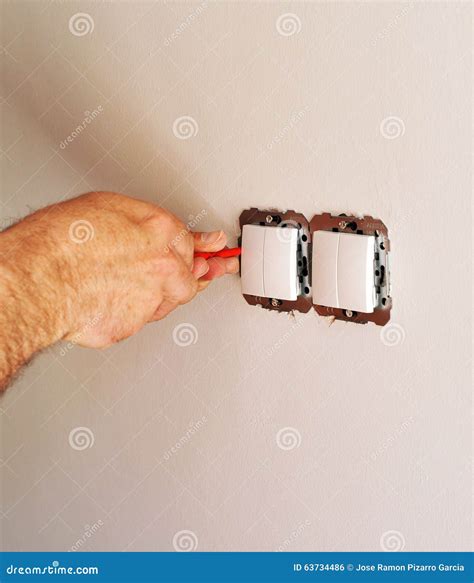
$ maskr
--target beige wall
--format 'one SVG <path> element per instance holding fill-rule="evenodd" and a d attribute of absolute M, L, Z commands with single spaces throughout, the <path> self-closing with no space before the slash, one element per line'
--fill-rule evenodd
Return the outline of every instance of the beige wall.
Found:
<path fill-rule="evenodd" d="M 470 3 L 266 3 L 2 2 L 4 60 L 2 226 L 37 207 L 93 189 L 119 190 L 166 206 L 186 221 L 205 210 L 202 228 L 225 227 L 234 243 L 236 218 L 248 206 L 294 208 L 310 216 L 321 211 L 370 213 L 383 219 L 391 230 L 394 295 L 393 323 L 384 331 L 376 327 L 328 323 L 315 315 L 289 317 L 249 307 L 240 295 L 238 276 L 219 282 L 192 303 L 129 340 L 104 352 L 58 346 L 38 357 L 2 399 L 2 529 L 6 550 L 171 550 L 187 542 L 201 550 L 468 550 L 471 546 L 471 382 L 470 230 L 472 61 Z M 174 121 L 183 116 L 192 116 L 189 138 L 181 126 Z M 289 441 L 276 439 L 289 426 Z M 71 17 L 86 12 L 82 25 Z M 73 131 L 81 124 L 85 129 L 73 139 Z M 86 428 L 81 442 L 76 428 Z"/>

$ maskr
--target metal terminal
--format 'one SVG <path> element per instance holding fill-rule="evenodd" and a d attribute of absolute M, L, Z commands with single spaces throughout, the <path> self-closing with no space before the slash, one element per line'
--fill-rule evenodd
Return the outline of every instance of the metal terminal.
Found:
<path fill-rule="evenodd" d="M 273 307 L 277 307 L 283 303 L 279 300 L 274 298 L 270 300 L 272 301 L 270 302 Z"/>
<path fill-rule="evenodd" d="M 265 220 L 266 220 L 267 223 L 271 223 L 273 222 L 273 218 L 272 215 L 267 215 Z"/>
<path fill-rule="evenodd" d="M 376 229 L 375 233 L 374 286 L 375 298 L 375 305 L 379 308 L 385 307 L 391 295 L 389 255 L 386 249 L 385 238 L 383 234 Z"/>
<path fill-rule="evenodd" d="M 338 224 L 341 229 L 345 229 L 347 226 L 347 222 L 345 221 L 340 221 Z"/>
<path fill-rule="evenodd" d="M 353 312 L 350 310 L 345 310 L 345 314 L 348 318 L 352 318 L 353 316 Z"/>

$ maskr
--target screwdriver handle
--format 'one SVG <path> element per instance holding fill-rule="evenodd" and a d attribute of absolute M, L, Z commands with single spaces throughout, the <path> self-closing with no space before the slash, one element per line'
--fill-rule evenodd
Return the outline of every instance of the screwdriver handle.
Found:
<path fill-rule="evenodd" d="M 214 257 L 219 257 L 226 258 L 239 256 L 241 254 L 241 250 L 240 246 L 235 248 L 226 248 L 216 252 L 195 252 L 194 255 L 195 258 L 199 257 L 201 258 L 208 259 Z"/>

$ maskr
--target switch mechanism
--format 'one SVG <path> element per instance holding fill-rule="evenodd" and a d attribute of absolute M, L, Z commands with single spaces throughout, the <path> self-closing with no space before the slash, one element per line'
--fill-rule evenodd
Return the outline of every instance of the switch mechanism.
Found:
<path fill-rule="evenodd" d="M 283 228 L 248 224 L 243 226 L 242 232 L 241 275 L 242 293 L 267 298 L 271 298 L 296 301 L 298 295 L 297 258 L 298 230 L 294 228 Z"/>
<path fill-rule="evenodd" d="M 312 253 L 312 283 L 313 303 L 319 305 L 366 313 L 372 313 L 376 304 L 375 297 L 374 267 L 375 253 L 375 236 L 368 235 L 335 232 L 322 230 L 313 232 Z"/>

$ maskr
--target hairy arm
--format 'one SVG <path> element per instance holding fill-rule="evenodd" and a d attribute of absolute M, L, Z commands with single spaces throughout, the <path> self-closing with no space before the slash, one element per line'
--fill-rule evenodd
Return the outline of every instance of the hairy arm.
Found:
<path fill-rule="evenodd" d="M 237 259 L 193 259 L 194 250 L 215 251 L 225 247 L 226 239 L 224 232 L 191 233 L 185 225 L 170 213 L 151 204 L 114 193 L 97 192 L 41 209 L 0 234 L 0 388 L 5 389 L 12 377 L 36 352 L 64 339 L 85 346 L 101 348 L 134 334 L 146 323 L 161 319 L 181 304 L 188 302 L 214 278 L 224 274 L 238 272 Z"/>
<path fill-rule="evenodd" d="M 0 388 L 4 389 L 15 372 L 30 359 L 34 353 L 54 343 L 66 335 L 68 318 L 66 298 L 63 289 L 62 266 L 53 245 L 34 228 L 20 223 L 0 236 Z"/>

